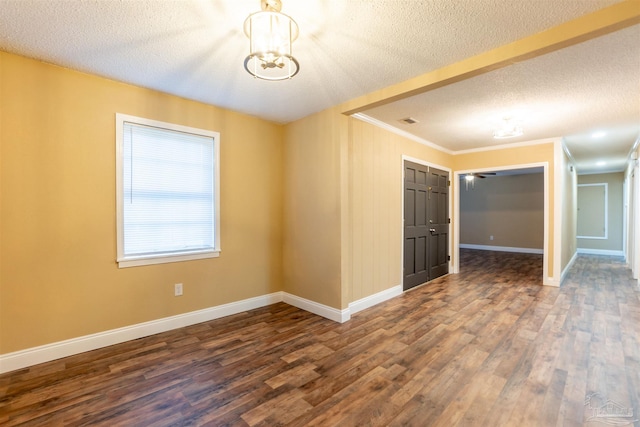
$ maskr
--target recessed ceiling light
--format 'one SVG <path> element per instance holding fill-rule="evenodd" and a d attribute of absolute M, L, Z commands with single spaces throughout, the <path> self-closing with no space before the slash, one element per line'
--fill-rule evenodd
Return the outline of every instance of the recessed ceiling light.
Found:
<path fill-rule="evenodd" d="M 606 164 L 606 162 L 604 161 L 598 161 L 596 164 L 596 166 L 605 166 Z"/>
<path fill-rule="evenodd" d="M 592 137 L 593 138 L 600 138 L 605 136 L 606 134 L 606 132 L 602 131 L 597 131 L 599 132 L 595 132 L 591 135 Z"/>

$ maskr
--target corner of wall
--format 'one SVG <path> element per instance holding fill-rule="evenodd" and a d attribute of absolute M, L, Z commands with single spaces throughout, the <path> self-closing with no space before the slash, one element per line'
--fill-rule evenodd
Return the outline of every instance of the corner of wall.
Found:
<path fill-rule="evenodd" d="M 343 157 L 347 118 L 341 115 L 336 108 L 331 108 L 285 125 L 284 143 L 284 216 L 283 239 L 284 291 L 319 304 L 340 309 L 345 305 L 342 286 L 344 265 L 342 252 L 346 244 L 343 235 L 345 210 L 343 206 L 345 195 L 343 172 Z"/>

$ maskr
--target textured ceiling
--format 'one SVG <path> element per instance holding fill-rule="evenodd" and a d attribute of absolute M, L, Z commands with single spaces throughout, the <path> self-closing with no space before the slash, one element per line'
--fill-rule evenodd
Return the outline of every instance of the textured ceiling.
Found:
<path fill-rule="evenodd" d="M 551 137 L 563 137 L 581 172 L 595 172 L 601 170 L 623 170 L 629 150 L 640 134 L 640 26 L 636 25 L 620 31 L 457 83 L 363 112 L 368 116 L 413 134 L 451 151 L 469 150 L 496 145 L 535 140 Z M 524 135 L 507 140 L 492 139 L 493 129 L 500 127 L 503 117 L 510 117 L 523 127 Z M 409 125 L 398 121 L 407 117 L 415 118 L 419 123 Z M 592 134 L 599 131 L 607 132 L 603 138 L 593 138 Z M 606 168 L 601 168 L 596 162 L 606 162 Z"/>
<path fill-rule="evenodd" d="M 60 65 L 250 114 L 281 123 L 285 123 L 376 90 L 500 46 L 614 4 L 618 0 L 283 0 L 283 12 L 293 17 L 300 25 L 300 37 L 294 44 L 294 54 L 301 64 L 301 72 L 290 81 L 269 82 L 253 79 L 241 66 L 248 51 L 248 42 L 242 31 L 242 24 L 247 15 L 260 9 L 260 0 L 129 0 L 0 0 L 0 49 Z M 527 124 L 525 138 L 579 135 L 590 130 L 577 124 L 586 84 L 591 86 L 600 73 L 622 73 L 631 90 L 638 90 L 638 73 L 621 72 L 613 65 L 589 76 L 568 79 L 558 68 L 576 68 L 585 64 L 583 53 L 578 52 L 565 59 L 563 49 L 545 63 L 546 56 L 536 59 L 538 69 L 549 66 L 555 70 L 545 86 L 535 71 L 527 71 L 528 61 L 488 75 L 479 77 L 428 94 L 446 98 L 445 106 L 430 104 L 429 113 L 450 124 L 439 124 L 417 135 L 453 150 L 484 146 L 494 141 L 485 137 L 486 129 L 471 120 L 482 120 L 480 112 L 501 110 L 515 105 L 515 99 L 527 96 L 527 86 L 530 76 L 536 82 L 532 90 L 542 90 L 574 113 L 564 116 L 565 129 L 545 121 L 542 113 L 535 125 Z M 607 112 L 624 111 L 628 118 L 630 91 L 626 98 L 621 94 L 609 102 Z M 397 114 L 390 113 L 395 127 L 406 104 L 391 104 L 386 108 L 398 108 Z M 407 115 L 424 117 L 424 99 L 416 102 L 420 109 Z M 473 85 L 490 84 L 494 92 Z M 634 62 L 638 45 L 630 47 Z M 509 87 L 509 92 L 500 94 L 500 87 Z M 596 47 L 607 51 L 613 46 Z"/>

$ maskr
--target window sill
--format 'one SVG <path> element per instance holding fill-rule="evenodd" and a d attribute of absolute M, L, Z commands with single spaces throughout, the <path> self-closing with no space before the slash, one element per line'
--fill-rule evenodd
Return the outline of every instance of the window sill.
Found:
<path fill-rule="evenodd" d="M 160 256 L 155 255 L 123 258 L 117 260 L 119 268 L 124 268 L 148 265 L 168 263 L 179 262 L 203 259 L 220 257 L 220 250 L 213 250 L 215 251 L 198 252 L 179 254 L 174 255 L 168 254 L 164 254 Z"/>

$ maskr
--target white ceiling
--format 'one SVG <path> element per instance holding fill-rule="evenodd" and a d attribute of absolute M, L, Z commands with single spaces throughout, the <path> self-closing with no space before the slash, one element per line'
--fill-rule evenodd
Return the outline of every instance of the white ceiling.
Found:
<path fill-rule="evenodd" d="M 242 67 L 249 45 L 241 27 L 247 15 L 260 9 L 260 0 L 0 0 L 0 49 L 52 63 L 285 123 L 547 29 L 618 2 L 607 0 L 283 0 L 283 12 L 293 17 L 300 25 L 300 37 L 294 44 L 294 55 L 301 64 L 301 72 L 289 81 L 269 82 L 253 79 Z M 640 133 L 640 24 L 627 29 L 477 77 L 364 112 L 368 115 L 454 152 L 497 144 L 491 135 L 495 121 L 508 114 L 521 120 L 525 135 L 502 143 L 564 136 L 581 173 L 622 169 L 625 157 Z M 595 168 L 595 161 L 608 154 L 616 154 L 617 161 L 610 157 L 604 169 Z M 421 122 L 408 128 L 397 120 L 411 115 Z M 595 129 L 608 130 L 608 135 L 598 141 L 590 136 Z"/>

